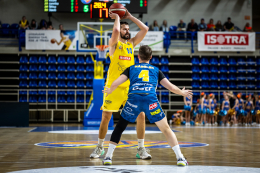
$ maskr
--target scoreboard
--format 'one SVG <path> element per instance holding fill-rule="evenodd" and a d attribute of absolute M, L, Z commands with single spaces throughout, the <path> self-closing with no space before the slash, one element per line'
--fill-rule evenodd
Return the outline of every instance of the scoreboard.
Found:
<path fill-rule="evenodd" d="M 60 12 L 75 13 L 90 13 L 90 17 L 93 18 L 109 18 L 109 7 L 114 3 L 120 3 L 125 6 L 127 10 L 131 13 L 147 13 L 147 0 L 43 0 L 44 2 L 44 12 L 49 12 L 56 13 Z"/>

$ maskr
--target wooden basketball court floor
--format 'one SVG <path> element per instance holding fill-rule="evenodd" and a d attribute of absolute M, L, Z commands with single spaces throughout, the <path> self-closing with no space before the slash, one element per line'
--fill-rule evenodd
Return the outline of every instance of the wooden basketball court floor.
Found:
<path fill-rule="evenodd" d="M 114 153 L 113 162 L 113 166 L 102 166 L 102 159 L 90 159 L 89 156 L 95 147 L 98 136 L 98 128 L 83 128 L 81 124 L 31 124 L 29 128 L 0 128 L 0 172 L 11 172 L 15 171 L 22 172 L 60 172 L 64 173 L 69 172 L 165 172 L 173 171 L 182 172 L 260 172 L 260 127 L 197 127 L 174 126 L 172 127 L 181 145 L 181 151 L 187 159 L 189 163 L 189 167 L 177 167 L 175 154 L 167 144 L 164 135 L 160 133 L 155 125 L 147 125 L 146 129 L 145 144 L 150 151 L 152 156 L 152 160 L 141 160 L 136 158 L 136 139 L 135 124 L 131 125 L 122 136 L 122 141 Z M 112 130 L 111 127 L 105 141 L 109 141 Z"/>

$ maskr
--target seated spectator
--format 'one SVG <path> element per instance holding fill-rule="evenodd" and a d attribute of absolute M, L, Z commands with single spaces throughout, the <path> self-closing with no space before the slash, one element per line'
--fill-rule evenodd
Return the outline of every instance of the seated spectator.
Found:
<path fill-rule="evenodd" d="M 31 30 L 36 30 L 38 26 L 37 25 L 36 21 L 33 19 L 32 19 L 30 27 Z"/>
<path fill-rule="evenodd" d="M 231 21 L 231 18 L 229 17 L 227 22 L 225 22 L 224 26 L 224 30 L 227 31 L 234 31 L 234 25 Z"/>
<path fill-rule="evenodd" d="M 246 32 L 252 32 L 253 31 L 252 28 L 249 23 L 246 23 L 246 24 L 243 31 Z"/>
<path fill-rule="evenodd" d="M 184 120 L 183 116 L 183 112 L 184 111 L 180 110 L 179 111 L 178 110 L 176 114 L 175 112 L 172 116 L 172 123 L 175 125 L 181 125 L 181 124 Z"/>
<path fill-rule="evenodd" d="M 47 29 L 48 30 L 54 30 L 53 26 L 51 25 L 49 25 Z"/>
<path fill-rule="evenodd" d="M 194 19 L 191 19 L 191 22 L 188 24 L 187 31 L 192 32 L 196 32 L 198 30 L 198 26 L 197 23 L 195 23 Z M 190 39 L 191 39 L 191 33 L 187 33 L 187 38 Z M 195 33 L 195 38 L 197 36 Z"/>
<path fill-rule="evenodd" d="M 64 31 L 63 26 L 61 23 L 59 26 L 59 30 Z"/>
<path fill-rule="evenodd" d="M 29 23 L 26 18 L 27 17 L 23 16 L 21 22 L 20 20 L 19 25 L 20 29 L 29 29 Z"/>
<path fill-rule="evenodd" d="M 163 23 L 160 28 L 160 31 L 167 32 L 169 32 L 169 28 L 168 27 L 166 19 L 165 21 L 164 19 Z"/>
<path fill-rule="evenodd" d="M 198 31 L 206 31 L 207 29 L 207 25 L 206 25 L 203 17 L 201 20 L 201 22 L 198 26 Z"/>
<path fill-rule="evenodd" d="M 159 27 L 157 21 L 155 19 L 153 23 L 150 27 L 149 30 L 152 31 L 159 31 Z"/>
<path fill-rule="evenodd" d="M 210 31 L 215 31 L 215 28 L 217 27 L 215 27 L 213 19 L 210 19 L 209 23 L 207 25 L 207 30 Z"/>
<path fill-rule="evenodd" d="M 183 22 L 183 20 L 180 20 L 180 23 L 178 25 L 178 31 L 185 31 L 186 29 L 186 23 Z"/>
<path fill-rule="evenodd" d="M 223 27 L 220 20 L 219 19 L 216 25 L 215 30 L 216 31 L 222 31 L 223 29 Z"/>
<path fill-rule="evenodd" d="M 47 24 L 46 20 L 42 19 L 39 25 L 38 29 L 42 29 L 43 30 L 47 29 Z"/>

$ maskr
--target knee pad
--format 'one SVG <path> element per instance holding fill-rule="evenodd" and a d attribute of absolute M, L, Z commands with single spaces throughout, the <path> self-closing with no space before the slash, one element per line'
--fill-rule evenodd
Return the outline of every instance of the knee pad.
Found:
<path fill-rule="evenodd" d="M 122 117 L 120 115 L 120 119 L 115 128 L 111 136 L 110 141 L 114 142 L 118 144 L 120 140 L 121 136 L 123 132 L 126 128 L 129 122 Z"/>

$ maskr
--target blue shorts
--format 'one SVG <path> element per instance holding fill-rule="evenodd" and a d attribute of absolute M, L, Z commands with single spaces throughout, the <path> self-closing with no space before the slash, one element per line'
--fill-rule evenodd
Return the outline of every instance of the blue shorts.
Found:
<path fill-rule="evenodd" d="M 154 94 L 144 95 L 146 94 L 130 94 L 129 96 L 128 94 L 128 99 L 122 111 L 121 116 L 126 120 L 133 123 L 141 112 L 144 112 L 147 118 L 149 119 L 150 123 L 154 123 L 159 121 L 163 119 L 165 116 L 165 115 L 160 105 L 156 95 Z"/>
<path fill-rule="evenodd" d="M 191 111 L 191 106 L 187 105 L 184 105 L 184 110 L 189 111 Z"/>

